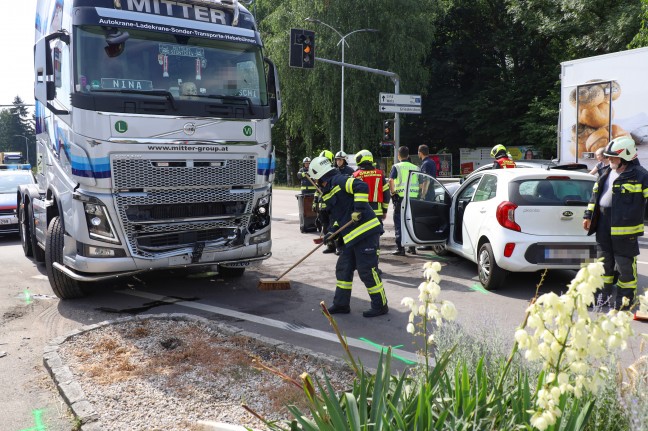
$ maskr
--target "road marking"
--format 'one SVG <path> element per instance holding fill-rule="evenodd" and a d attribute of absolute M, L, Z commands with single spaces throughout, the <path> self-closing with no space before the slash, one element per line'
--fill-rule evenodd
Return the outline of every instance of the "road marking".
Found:
<path fill-rule="evenodd" d="M 299 217 L 299 213 L 287 213 L 289 214 L 285 214 L 285 215 L 293 217 Z"/>
<path fill-rule="evenodd" d="M 42 410 L 34 410 L 32 413 L 34 418 L 35 426 L 27 429 L 21 430 L 22 431 L 46 431 L 47 429 L 45 425 L 42 420 Z"/>
<path fill-rule="evenodd" d="M 485 294 L 489 294 L 490 292 L 483 287 L 480 283 L 476 283 L 470 287 L 470 291 L 471 290 Z"/>
<path fill-rule="evenodd" d="M 415 284 L 404 282 L 402 281 L 389 278 L 381 277 L 381 278 L 383 282 L 387 281 L 394 284 L 407 287 L 416 287 L 420 284 Z"/>
<path fill-rule="evenodd" d="M 128 295 L 153 300 L 172 303 L 175 305 L 196 309 L 251 322 L 284 330 L 292 331 L 297 333 L 333 342 L 339 343 L 337 335 L 328 332 L 258 316 L 228 309 L 195 302 L 179 301 L 174 302 L 163 296 L 136 290 L 125 290 L 117 292 Z M 384 350 L 376 344 L 370 345 L 358 339 L 346 337 L 345 338 L 349 346 L 373 352 L 379 353 Z M 394 357 L 399 356 L 410 361 L 417 362 L 419 357 L 414 353 L 398 349 L 392 349 Z"/>
<path fill-rule="evenodd" d="M 636 262 L 639 264 L 648 265 L 648 262 L 638 261 Z"/>
<path fill-rule="evenodd" d="M 48 280 L 48 277 L 44 275 L 40 274 L 38 275 L 33 276 L 30 278 L 41 280 Z"/>

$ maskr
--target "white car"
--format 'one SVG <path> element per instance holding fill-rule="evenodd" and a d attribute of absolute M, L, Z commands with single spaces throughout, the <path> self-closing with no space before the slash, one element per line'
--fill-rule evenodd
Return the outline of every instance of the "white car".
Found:
<path fill-rule="evenodd" d="M 582 218 L 591 195 L 595 177 L 586 173 L 553 169 L 526 168 L 489 170 L 470 175 L 452 195 L 435 179 L 419 172 L 410 172 L 407 189 L 402 205 L 402 242 L 403 246 L 434 245 L 436 250 L 447 250 L 477 263 L 480 282 L 487 289 L 497 288 L 504 282 L 507 272 L 532 272 L 544 269 L 578 269 L 583 262 L 596 258 L 595 236 L 588 236 L 582 226 Z"/>

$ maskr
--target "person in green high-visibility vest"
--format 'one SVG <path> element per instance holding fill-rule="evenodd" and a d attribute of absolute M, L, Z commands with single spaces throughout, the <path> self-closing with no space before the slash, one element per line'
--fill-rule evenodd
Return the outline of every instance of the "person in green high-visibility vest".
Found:
<path fill-rule="evenodd" d="M 405 250 L 401 242 L 401 202 L 405 195 L 405 189 L 410 171 L 419 171 L 419 167 L 410 162 L 408 147 L 401 146 L 398 150 L 398 157 L 399 163 L 395 164 L 392 168 L 389 181 L 391 198 L 394 203 L 394 209 L 393 216 L 397 249 L 391 254 L 399 256 L 405 256 Z M 410 184 L 409 196 L 413 198 L 418 197 L 419 189 L 418 176 L 414 175 Z M 416 254 L 416 247 L 408 247 L 407 253 Z"/>

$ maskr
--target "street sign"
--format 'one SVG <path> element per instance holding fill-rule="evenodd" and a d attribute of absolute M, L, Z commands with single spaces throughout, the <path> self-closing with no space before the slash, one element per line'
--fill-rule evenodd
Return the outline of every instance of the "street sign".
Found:
<path fill-rule="evenodd" d="M 396 105 L 417 106 L 421 106 L 422 100 L 420 95 L 397 94 L 389 93 L 379 93 L 379 104 L 384 105 Z"/>
<path fill-rule="evenodd" d="M 392 105 L 384 105 L 380 104 L 379 107 L 379 113 L 390 113 L 413 114 L 422 114 L 421 106 L 414 106 Z"/>
<path fill-rule="evenodd" d="M 397 94 L 391 93 L 379 93 L 379 112 L 384 113 L 419 114 L 421 114 L 421 107 L 422 99 L 420 95 Z"/>

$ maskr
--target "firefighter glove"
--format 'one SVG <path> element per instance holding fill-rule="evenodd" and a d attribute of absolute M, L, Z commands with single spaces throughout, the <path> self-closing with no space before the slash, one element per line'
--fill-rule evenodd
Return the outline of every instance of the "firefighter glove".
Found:
<path fill-rule="evenodd" d="M 351 219 L 355 222 L 359 222 L 362 218 L 361 212 L 357 211 L 351 214 Z"/>
<path fill-rule="evenodd" d="M 334 233 L 330 232 L 329 232 L 324 235 L 323 240 L 324 244 L 329 245 L 329 244 L 334 245 L 335 243 L 336 236 Z"/>

